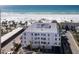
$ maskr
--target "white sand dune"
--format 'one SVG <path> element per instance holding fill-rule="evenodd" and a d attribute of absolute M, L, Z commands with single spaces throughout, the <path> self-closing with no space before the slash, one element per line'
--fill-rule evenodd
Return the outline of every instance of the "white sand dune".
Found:
<path fill-rule="evenodd" d="M 3 20 L 7 19 L 5 20 L 13 20 L 18 21 L 22 20 L 23 21 L 32 19 L 33 20 L 40 20 L 41 18 L 45 18 L 49 20 L 57 20 L 58 22 L 62 22 L 66 20 L 67 21 L 73 20 L 75 22 L 79 22 L 79 14 L 57 14 L 43 13 L 16 13 L 6 12 L 2 12 L 1 15 L 1 19 Z"/>

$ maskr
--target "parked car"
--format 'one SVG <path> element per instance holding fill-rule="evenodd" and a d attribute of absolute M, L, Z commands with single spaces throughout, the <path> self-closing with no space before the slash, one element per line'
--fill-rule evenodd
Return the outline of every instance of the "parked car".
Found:
<path fill-rule="evenodd" d="M 7 54 L 12 54 L 12 52 L 7 52 Z"/>

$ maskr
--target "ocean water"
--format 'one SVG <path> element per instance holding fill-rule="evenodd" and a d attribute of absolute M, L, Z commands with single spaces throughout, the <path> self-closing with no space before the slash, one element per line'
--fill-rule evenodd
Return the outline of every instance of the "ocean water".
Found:
<path fill-rule="evenodd" d="M 0 8 L 1 12 L 18 12 L 23 13 L 27 12 L 25 13 L 30 12 L 40 12 L 44 13 L 44 12 L 57 13 L 79 13 L 79 5 L 0 5 Z"/>
<path fill-rule="evenodd" d="M 0 5 L 1 15 L 1 20 L 10 20 L 21 21 L 32 20 L 30 19 L 35 20 L 40 20 L 41 18 L 45 18 L 49 20 L 57 20 L 58 22 L 62 22 L 63 21 L 64 23 L 65 19 L 67 21 L 73 20 L 75 22 L 79 22 L 79 5 Z"/>

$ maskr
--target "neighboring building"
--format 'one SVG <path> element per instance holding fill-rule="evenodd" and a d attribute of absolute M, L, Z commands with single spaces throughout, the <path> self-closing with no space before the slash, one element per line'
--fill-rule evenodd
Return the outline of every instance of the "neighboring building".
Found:
<path fill-rule="evenodd" d="M 32 48 L 40 48 L 43 49 L 41 48 L 46 49 L 53 49 L 53 47 L 60 47 L 61 45 L 61 41 L 59 33 L 59 28 L 57 24 L 58 23 L 34 23 L 26 29 L 23 33 L 21 37 L 21 41 L 22 47 L 27 47 L 30 43 L 32 46 Z"/>
<path fill-rule="evenodd" d="M 73 28 L 74 28 L 78 26 L 79 26 L 79 23 L 62 23 L 61 22 L 62 28 L 65 28 L 67 25 L 70 30 L 71 30 L 73 26 Z"/>
<path fill-rule="evenodd" d="M 79 32 L 79 26 L 75 28 L 77 33 L 78 32 Z"/>

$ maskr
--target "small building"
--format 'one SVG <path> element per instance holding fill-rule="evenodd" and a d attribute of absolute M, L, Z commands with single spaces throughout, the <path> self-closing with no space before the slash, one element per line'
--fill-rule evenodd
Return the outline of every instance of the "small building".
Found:
<path fill-rule="evenodd" d="M 59 33 L 59 31 L 57 23 L 40 23 L 36 22 L 38 23 L 34 23 L 30 26 L 22 33 L 21 38 L 21 43 L 22 47 L 27 47 L 30 43 L 32 47 L 32 48 L 36 48 L 47 49 L 53 49 L 53 47 L 60 47 L 61 45 L 61 41 Z"/>
<path fill-rule="evenodd" d="M 75 28 L 77 33 L 78 32 L 79 32 L 79 26 Z"/>
<path fill-rule="evenodd" d="M 67 22 L 69 23 L 61 23 L 62 28 L 65 29 L 67 26 L 69 30 L 74 30 L 78 25 L 79 27 L 79 23 L 71 23 Z"/>

